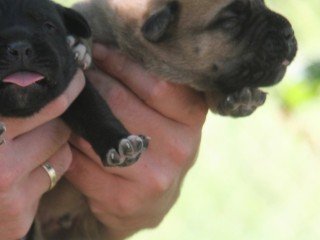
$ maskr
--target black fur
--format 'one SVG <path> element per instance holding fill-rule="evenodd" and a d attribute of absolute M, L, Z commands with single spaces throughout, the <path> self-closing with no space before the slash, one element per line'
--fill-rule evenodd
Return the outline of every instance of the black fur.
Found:
<path fill-rule="evenodd" d="M 0 115 L 8 117 L 26 117 L 36 113 L 43 107 L 62 93 L 69 84 L 77 69 L 77 63 L 72 50 L 67 43 L 66 39 L 69 34 L 80 38 L 90 38 L 90 29 L 85 19 L 78 13 L 71 9 L 65 8 L 48 0 L 1 0 L 0 5 L 1 20 L 0 25 Z M 63 120 L 77 133 L 89 141 L 94 149 L 101 158 L 104 165 L 117 166 L 126 166 L 136 161 L 147 144 L 147 139 L 141 136 L 137 136 L 128 140 L 129 133 L 115 117 L 109 108 L 90 82 L 86 81 L 85 88 L 62 116 Z M 41 74 L 45 79 L 25 87 L 19 86 L 13 83 L 4 82 L 5 77 L 18 72 L 29 72 Z"/>
<path fill-rule="evenodd" d="M 222 89 L 222 91 L 228 93 L 247 86 L 254 88 L 267 86 L 271 86 L 279 82 L 283 77 L 285 73 L 287 65 L 283 64 L 284 60 L 288 61 L 288 64 L 292 62 L 297 52 L 297 42 L 291 25 L 287 19 L 277 13 L 272 11 L 262 4 L 236 1 L 221 11 L 214 23 L 212 30 L 219 31 L 223 31 L 230 35 L 230 39 L 242 46 L 242 50 L 237 58 L 237 63 L 230 62 L 230 68 L 217 79 L 218 86 Z"/>

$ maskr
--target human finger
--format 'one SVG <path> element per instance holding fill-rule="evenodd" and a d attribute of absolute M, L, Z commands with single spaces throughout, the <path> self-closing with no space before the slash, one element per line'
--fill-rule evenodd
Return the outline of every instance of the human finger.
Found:
<path fill-rule="evenodd" d="M 158 146 L 162 146 L 162 155 L 168 156 L 164 159 L 170 159 L 173 153 L 178 155 L 178 159 L 189 159 L 191 154 L 195 149 L 187 146 L 194 146 L 194 142 L 198 141 L 200 134 L 196 133 L 191 133 L 191 131 L 198 132 L 198 128 L 189 128 L 179 122 L 178 122 L 163 115 L 142 102 L 136 95 L 122 85 L 122 84 L 108 76 L 98 71 L 95 71 L 90 73 L 89 77 L 94 83 L 101 94 L 109 104 L 112 111 L 115 115 L 126 127 L 129 131 L 135 134 L 143 134 L 152 138 L 147 151 L 157 152 Z M 93 156 L 90 150 L 83 141 L 77 138 L 73 138 L 72 142 L 80 149 L 86 151 L 86 154 L 97 161 L 99 161 L 99 158 Z M 109 172 L 121 172 L 122 175 L 131 175 L 128 173 L 122 174 L 127 171 L 117 169 L 108 169 Z M 160 162 L 153 158 L 153 163 L 147 163 L 150 165 L 164 164 L 164 161 Z M 170 161 L 165 163 L 167 167 L 175 164 L 177 165 L 181 164 Z M 138 169 L 135 172 L 134 167 L 132 167 L 130 173 L 135 174 Z M 140 165 L 141 160 L 135 165 Z M 176 169 L 176 167 L 172 167 L 171 169 Z M 147 152 L 142 155 L 147 155 Z"/>
<path fill-rule="evenodd" d="M 170 83 L 164 79 L 149 73 L 137 63 L 133 61 L 118 50 L 113 48 L 107 48 L 99 44 L 95 44 L 93 50 L 93 54 L 96 64 L 101 69 L 111 75 L 124 84 L 140 98 L 150 106 L 156 109 L 160 112 L 169 117 L 176 120 L 187 123 L 195 121 L 196 117 L 203 118 L 203 112 L 207 112 L 207 107 L 204 100 L 203 95 L 186 86 L 174 84 Z"/>
<path fill-rule="evenodd" d="M 124 87 L 121 83 L 109 76 L 100 71 L 93 71 L 88 74 L 89 77 L 102 96 L 106 101 L 110 107 L 114 115 L 121 120 L 121 121 L 129 130 L 133 130 L 143 122 L 149 122 L 154 119 L 160 120 L 167 121 L 167 117 L 164 116 L 148 106 L 139 98 L 132 92 L 128 88 Z M 144 125 L 144 130 L 149 131 L 148 126 Z M 168 120 L 170 121 L 175 122 L 174 120 Z"/>
<path fill-rule="evenodd" d="M 44 160 L 49 158 L 63 145 L 67 142 L 70 136 L 70 129 L 59 119 L 55 119 L 33 130 L 18 137 L 14 140 L 10 140 L 5 144 L 0 147 L 0 160 L 1 158 L 0 166 L 3 171 L 7 174 L 6 178 L 10 179 L 19 176 L 23 176 L 24 173 L 28 173 L 41 164 Z"/>
<path fill-rule="evenodd" d="M 46 161 L 32 171 L 28 177 L 29 179 L 29 183 L 27 183 L 26 189 L 34 194 L 30 194 L 30 196 L 37 196 L 41 195 L 54 187 L 57 182 L 51 182 L 55 181 L 43 167 L 44 164 L 48 164 L 53 170 L 55 177 L 58 182 L 71 165 L 72 159 L 72 154 L 70 148 L 68 144 L 64 144 L 61 148 Z"/>
<path fill-rule="evenodd" d="M 16 179 L 15 185 L 7 186 L 7 190 L 1 182 L 1 205 L 0 212 L 7 217 L 4 219 L 0 219 L 0 236 L 7 236 L 7 239 L 18 239 L 25 235 L 29 229 L 34 219 L 38 206 L 39 201 L 42 195 L 48 190 L 51 183 L 50 179 L 44 169 L 40 166 L 39 166 L 28 174 Z M 46 161 L 53 167 L 58 180 L 63 175 L 70 165 L 72 159 L 72 155 L 69 147 L 66 143 L 53 155 Z"/>

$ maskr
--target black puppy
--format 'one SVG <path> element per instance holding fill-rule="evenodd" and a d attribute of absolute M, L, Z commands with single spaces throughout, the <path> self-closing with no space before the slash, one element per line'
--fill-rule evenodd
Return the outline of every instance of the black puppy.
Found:
<path fill-rule="evenodd" d="M 0 5 L 1 22 L 0 27 L 0 116 L 13 117 L 26 117 L 36 113 L 43 107 L 58 96 L 65 90 L 77 70 L 77 63 L 72 50 L 66 40 L 68 35 L 84 38 L 90 37 L 90 29 L 85 19 L 74 10 L 65 8 L 48 0 L 1 0 Z M 148 140 L 143 136 L 131 135 L 115 117 L 104 101 L 90 83 L 88 80 L 83 91 L 66 112 L 62 115 L 62 119 L 69 125 L 71 129 L 89 142 L 100 157 L 105 166 L 126 166 L 135 162 L 148 145 Z M 4 142 L 1 136 L 5 130 L 3 122 L 0 126 L 0 143 Z"/>

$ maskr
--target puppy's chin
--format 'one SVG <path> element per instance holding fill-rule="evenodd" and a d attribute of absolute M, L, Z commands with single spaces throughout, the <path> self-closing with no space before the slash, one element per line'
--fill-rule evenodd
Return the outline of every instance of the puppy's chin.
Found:
<path fill-rule="evenodd" d="M 6 84 L 8 85 L 0 88 L 0 96 L 1 94 L 0 101 L 4 104 L 1 104 L 0 109 L 1 115 L 12 117 L 26 117 L 31 115 L 39 111 L 49 100 L 43 93 L 43 88 L 38 84 L 34 84 L 31 86 L 24 88 L 15 86 L 12 84 Z"/>
<path fill-rule="evenodd" d="M 14 73 L 13 74 L 3 78 L 0 83 L 0 102 L 3 104 L 0 104 L 0 113 L 5 116 L 12 117 L 26 117 L 34 114 L 47 104 L 58 95 L 60 91 L 58 87 L 53 85 L 44 77 L 40 79 L 39 75 L 37 81 L 36 77 L 33 81 L 26 75 L 24 80 L 18 80 Z"/>
<path fill-rule="evenodd" d="M 286 71 L 286 68 L 282 67 L 283 68 L 279 68 L 278 71 L 276 71 L 272 74 L 270 78 L 264 81 L 261 82 L 263 83 L 259 86 L 256 87 L 265 87 L 272 86 L 278 83 L 282 80 L 285 75 Z"/>

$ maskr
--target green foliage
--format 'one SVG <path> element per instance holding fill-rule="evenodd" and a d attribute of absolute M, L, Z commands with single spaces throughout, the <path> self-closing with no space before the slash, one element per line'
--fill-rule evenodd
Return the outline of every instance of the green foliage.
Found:
<path fill-rule="evenodd" d="M 288 86 L 282 90 L 280 97 L 281 97 L 282 105 L 288 110 L 292 111 L 296 108 L 301 106 L 302 104 L 315 100 L 315 98 L 319 96 L 320 92 L 319 84 L 314 84 L 314 82 L 308 81 L 309 82 L 305 81 L 289 86 Z"/>
<path fill-rule="evenodd" d="M 304 76 L 302 80 L 298 81 L 288 84 L 284 87 L 280 88 L 279 95 L 283 106 L 285 106 L 287 110 L 293 111 L 296 108 L 302 105 L 311 101 L 316 101 L 320 95 L 320 62 L 314 62 L 309 66 L 305 68 L 304 72 Z"/>

